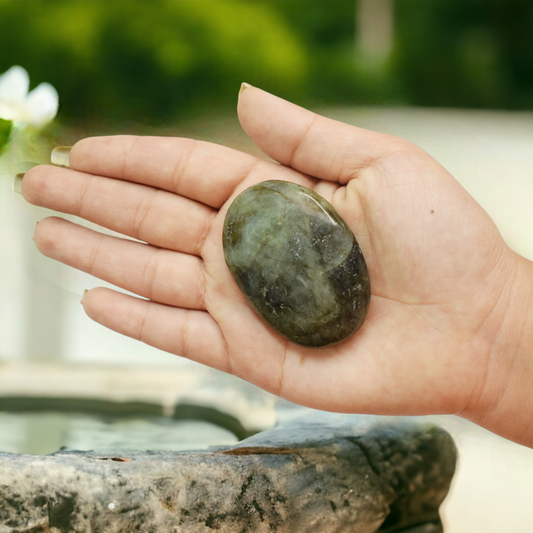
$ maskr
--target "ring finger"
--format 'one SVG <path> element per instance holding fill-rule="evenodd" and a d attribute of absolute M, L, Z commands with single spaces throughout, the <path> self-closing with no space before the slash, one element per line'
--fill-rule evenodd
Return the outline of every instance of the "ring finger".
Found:
<path fill-rule="evenodd" d="M 204 270 L 203 261 L 198 257 L 102 234 L 56 217 L 45 218 L 38 224 L 35 234 L 35 241 L 38 248 L 43 254 L 141 296 L 160 303 L 190 309 L 205 310 L 204 294 Z"/>

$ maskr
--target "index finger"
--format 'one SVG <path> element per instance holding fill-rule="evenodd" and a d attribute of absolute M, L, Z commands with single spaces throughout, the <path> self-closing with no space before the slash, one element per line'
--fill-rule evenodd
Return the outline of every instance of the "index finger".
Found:
<path fill-rule="evenodd" d="M 260 171 L 268 180 L 271 172 L 276 170 L 280 166 L 234 149 L 207 142 L 184 138 L 155 137 L 145 137 L 125 135 L 86 138 L 76 143 L 72 148 L 69 155 L 69 164 L 74 170 L 144 184 L 169 191 L 219 209 L 240 183 L 253 172 Z"/>

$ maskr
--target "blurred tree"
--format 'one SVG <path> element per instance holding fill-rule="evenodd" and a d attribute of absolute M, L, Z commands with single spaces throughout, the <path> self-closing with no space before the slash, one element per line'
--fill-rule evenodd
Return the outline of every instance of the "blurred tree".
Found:
<path fill-rule="evenodd" d="M 21 64 L 31 72 L 33 79 L 45 78 L 57 87 L 69 118 L 88 118 L 104 114 L 113 119 L 149 119 L 157 121 L 183 115 L 203 107 L 234 106 L 240 81 L 247 81 L 277 92 L 295 92 L 303 84 L 307 66 L 307 55 L 301 43 L 293 35 L 273 8 L 266 4 L 247 2 L 243 0 L 152 0 L 148 2 L 141 0 L 53 0 L 39 1 L 2 0 L 0 4 L 0 48 L 13 51 L 0 57 L 0 71 L 15 63 Z"/>
<path fill-rule="evenodd" d="M 394 30 L 394 4 L 393 0 L 359 0 L 356 13 L 357 33 L 356 52 L 368 58 L 368 60 L 379 64 L 389 58 L 393 46 Z"/>
<path fill-rule="evenodd" d="M 409 102 L 421 105 L 433 105 L 475 107 L 533 108 L 533 2 L 529 0 L 469 0 L 465 1 L 447 0 L 404 0 L 396 2 L 396 46 L 394 64 L 396 76 L 401 80 L 404 95 Z"/>
<path fill-rule="evenodd" d="M 367 58 L 358 50 L 354 51 L 354 46 L 357 40 L 357 28 L 356 24 L 357 8 L 360 0 L 332 0 L 327 2 L 312 0 L 254 0 L 274 7 L 283 15 L 290 27 L 306 46 L 309 56 L 308 82 L 299 96 L 306 102 L 311 101 L 339 105 L 346 104 L 359 105 L 394 102 L 396 84 L 389 74 L 388 64 L 383 64 L 377 69 L 368 68 Z"/>
<path fill-rule="evenodd" d="M 305 105 L 413 104 L 418 105 L 518 108 L 533 109 L 533 1 L 525 0 L 394 0 L 394 20 L 392 53 L 373 62 L 360 46 L 354 53 L 354 43 L 367 42 L 370 37 L 362 35 L 363 19 L 356 24 L 356 14 L 370 13 L 375 19 L 374 0 L 24 0 L 0 0 L 0 49 L 9 52 L 0 54 L 0 73 L 16 63 L 28 68 L 33 82 L 50 81 L 60 93 L 63 108 L 60 118 L 67 120 L 107 119 L 113 122 L 136 121 L 170 124 L 186 116 L 206 115 L 234 107 L 239 84 L 244 80 Z M 391 0 L 380 0 L 380 4 L 391 7 Z"/>

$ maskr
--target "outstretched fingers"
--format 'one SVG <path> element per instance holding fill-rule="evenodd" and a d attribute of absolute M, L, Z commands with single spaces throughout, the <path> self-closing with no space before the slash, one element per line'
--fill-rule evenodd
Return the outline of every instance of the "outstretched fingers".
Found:
<path fill-rule="evenodd" d="M 84 295 L 82 302 L 87 315 L 95 321 L 112 330 L 145 343 L 161 350 L 190 359 L 226 372 L 232 372 L 223 335 L 215 321 L 207 312 L 173 307 L 137 298 L 104 288 L 94 288 Z"/>
<path fill-rule="evenodd" d="M 87 138 L 80 141 L 73 146 L 69 156 L 70 166 L 79 171 L 143 184 L 175 193 L 218 209 L 225 203 L 241 182 L 253 174 L 257 182 L 275 178 L 281 179 L 279 166 L 233 149 L 206 142 L 181 138 L 120 136 Z M 281 174 L 287 174 L 291 171 L 285 169 Z"/>
<path fill-rule="evenodd" d="M 157 188 L 57 167 L 43 165 L 34 168 L 24 176 L 22 191 L 26 199 L 31 203 L 65 213 L 78 216 L 114 231 L 160 247 L 200 256 L 202 245 L 216 214 L 215 210 L 203 204 Z"/>
<path fill-rule="evenodd" d="M 56 217 L 50 217 L 40 222 L 36 228 L 35 241 L 38 248 L 43 254 L 136 294 L 164 304 L 173 305 L 190 309 L 205 309 L 204 265 L 202 260 L 195 256 L 180 253 L 102 234 Z"/>
<path fill-rule="evenodd" d="M 321 116 L 254 87 L 250 87 L 240 92 L 238 107 L 239 119 L 245 131 L 261 150 L 274 159 L 283 164 L 313 177 L 345 184 L 378 159 L 404 149 L 409 145 L 408 141 L 391 136 L 355 127 Z"/>

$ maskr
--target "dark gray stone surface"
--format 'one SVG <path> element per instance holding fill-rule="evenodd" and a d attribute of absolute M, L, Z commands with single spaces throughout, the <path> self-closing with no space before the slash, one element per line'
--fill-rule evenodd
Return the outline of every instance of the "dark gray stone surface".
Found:
<path fill-rule="evenodd" d="M 422 524 L 422 525 L 415 526 L 411 528 L 403 530 L 399 533 L 443 533 L 442 523 L 439 520 L 438 522 Z"/>
<path fill-rule="evenodd" d="M 448 434 L 439 428 L 406 421 L 393 423 L 372 417 L 353 418 L 346 422 L 324 426 L 318 416 L 314 424 L 308 419 L 253 436 L 230 448 L 215 448 L 205 452 L 107 454 L 66 451 L 43 457 L 0 454 L 0 533 L 133 532 L 153 533 L 176 532 L 206 533 L 218 530 L 227 533 L 269 532 L 290 533 L 372 533 L 378 530 L 386 532 L 438 533 L 438 508 L 446 494 L 454 471 L 456 455 L 454 444 Z"/>
<path fill-rule="evenodd" d="M 343 340 L 359 329 L 366 317 L 370 298 L 370 284 L 365 260 L 353 233 L 331 204 L 310 189 L 296 184 L 282 181 L 265 181 L 247 189 L 234 200 L 226 215 L 223 240 L 226 262 L 237 284 L 253 307 L 273 329 L 294 343 L 310 347 L 328 346 Z"/>

